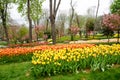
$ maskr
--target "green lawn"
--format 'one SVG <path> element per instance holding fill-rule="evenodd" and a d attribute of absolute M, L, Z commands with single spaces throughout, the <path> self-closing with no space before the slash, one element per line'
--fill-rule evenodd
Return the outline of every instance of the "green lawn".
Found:
<path fill-rule="evenodd" d="M 54 76 L 48 77 L 42 77 L 36 78 L 31 74 L 31 70 L 32 66 L 31 62 L 23 62 L 21 63 L 15 63 L 0 65 L 0 80 L 120 80 L 120 67 L 110 69 L 104 72 L 97 71 L 93 72 L 88 71 L 90 70 L 84 71 L 86 70 L 82 71 L 81 71 L 77 74 L 69 74 L 71 73 L 66 74 L 62 74 Z"/>
<path fill-rule="evenodd" d="M 60 43 L 62 43 L 66 41 L 71 41 L 71 36 L 69 35 L 65 36 L 63 36 L 59 38 L 57 38 L 57 42 Z M 88 38 L 85 38 L 85 36 L 82 36 L 81 39 L 79 35 L 75 35 L 77 36 L 74 36 L 74 41 L 81 40 L 93 40 L 93 36 L 89 36 Z M 107 36 L 104 36 L 101 34 L 97 35 L 95 35 L 94 38 L 94 40 L 107 39 Z M 111 37 L 109 38 L 113 38 L 115 37 Z"/>

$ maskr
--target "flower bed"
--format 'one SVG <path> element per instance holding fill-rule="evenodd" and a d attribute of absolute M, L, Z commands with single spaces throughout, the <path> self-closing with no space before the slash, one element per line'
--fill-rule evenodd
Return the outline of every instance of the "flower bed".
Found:
<path fill-rule="evenodd" d="M 29 60 L 30 61 L 33 54 L 33 52 L 38 51 L 42 51 L 50 49 L 52 50 L 56 50 L 65 48 L 69 47 L 70 48 L 77 48 L 90 47 L 95 45 L 93 44 L 66 44 L 64 45 L 44 45 L 33 47 L 24 47 L 10 48 L 6 48 L 0 49 L 0 63 L 16 62 L 19 61 L 20 62 L 24 61 L 28 61 Z"/>
<path fill-rule="evenodd" d="M 89 47 L 80 48 L 78 47 L 72 48 L 74 47 L 69 47 L 58 49 L 49 49 L 45 50 L 37 51 L 32 54 L 34 54 L 32 58 L 33 67 L 32 70 L 34 75 L 37 76 L 44 76 L 49 75 L 47 76 L 63 73 L 72 73 L 79 72 L 80 70 L 88 68 L 94 71 L 96 70 L 100 70 L 103 71 L 111 67 L 112 64 L 120 64 L 120 44 L 114 44 L 110 46 L 108 45 L 101 45 Z"/>

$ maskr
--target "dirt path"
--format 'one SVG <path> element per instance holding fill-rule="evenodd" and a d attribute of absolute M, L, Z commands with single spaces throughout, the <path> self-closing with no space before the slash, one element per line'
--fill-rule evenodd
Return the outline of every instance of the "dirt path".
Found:
<path fill-rule="evenodd" d="M 105 43 L 103 42 L 108 42 L 108 39 L 103 39 L 99 40 L 84 40 L 72 41 L 69 42 L 70 44 L 75 43 L 103 43 L 101 42 Z M 113 38 L 115 39 L 110 39 L 109 42 L 117 42 L 117 38 Z"/>

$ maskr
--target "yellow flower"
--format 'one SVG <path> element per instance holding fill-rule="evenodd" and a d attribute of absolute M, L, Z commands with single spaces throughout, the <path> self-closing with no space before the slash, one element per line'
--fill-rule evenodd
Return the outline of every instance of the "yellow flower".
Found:
<path fill-rule="evenodd" d="M 35 66 L 37 63 L 37 62 L 33 60 L 32 61 L 32 62 Z"/>
<path fill-rule="evenodd" d="M 96 57 L 96 54 L 91 55 L 94 57 Z"/>
<path fill-rule="evenodd" d="M 44 62 L 40 63 L 43 65 L 46 63 Z"/>
<path fill-rule="evenodd" d="M 60 64 L 62 63 L 56 62 L 53 64 L 60 66 L 62 65 Z"/>

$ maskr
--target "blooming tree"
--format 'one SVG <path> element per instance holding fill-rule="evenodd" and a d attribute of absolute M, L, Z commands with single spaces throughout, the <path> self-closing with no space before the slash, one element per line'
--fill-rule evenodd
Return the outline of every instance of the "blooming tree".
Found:
<path fill-rule="evenodd" d="M 103 25 L 109 28 L 110 29 L 119 31 L 118 32 L 118 38 L 117 42 L 119 42 L 119 37 L 120 23 L 120 15 L 116 14 L 105 14 L 103 17 L 103 22 L 102 20 Z"/>
<path fill-rule="evenodd" d="M 70 32 L 72 36 L 71 40 L 73 40 L 73 36 L 75 36 L 80 30 L 80 28 L 75 26 L 71 26 L 69 29 Z"/>
<path fill-rule="evenodd" d="M 37 25 L 37 27 L 36 25 L 34 29 L 36 34 L 37 39 L 37 41 L 41 33 L 42 36 L 44 29 L 45 31 L 45 27 L 42 25 Z"/>

